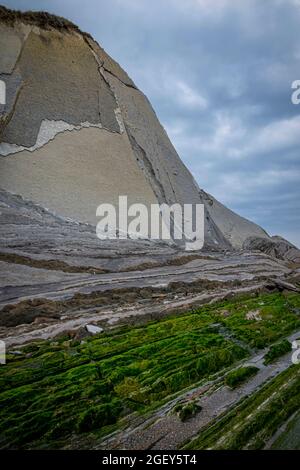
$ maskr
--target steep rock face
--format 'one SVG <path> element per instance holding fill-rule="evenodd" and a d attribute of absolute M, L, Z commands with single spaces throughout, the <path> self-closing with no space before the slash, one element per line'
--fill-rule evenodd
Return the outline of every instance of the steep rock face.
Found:
<path fill-rule="evenodd" d="M 103 202 L 116 203 L 119 195 L 128 194 L 129 203 L 140 202 L 149 205 L 155 202 L 178 203 L 205 203 L 205 246 L 220 249 L 241 248 L 245 240 L 251 236 L 269 239 L 265 231 L 251 222 L 238 216 L 200 189 L 191 174 L 181 161 L 159 121 L 148 100 L 116 62 L 89 36 L 67 21 L 50 15 L 37 13 L 20 14 L 1 8 L 0 13 L 0 42 L 7 45 L 0 52 L 0 79 L 6 83 L 6 104 L 0 106 L 0 187 L 46 207 L 60 215 L 84 222 L 96 223 L 96 207 Z"/>
<path fill-rule="evenodd" d="M 250 236 L 268 240 L 269 238 L 268 234 L 260 226 L 238 215 L 223 205 L 212 196 L 202 190 L 201 189 L 200 193 L 210 215 L 212 219 L 216 221 L 219 229 L 220 229 L 225 237 L 231 244 L 234 248 L 242 248 L 244 241 L 248 239 Z"/>

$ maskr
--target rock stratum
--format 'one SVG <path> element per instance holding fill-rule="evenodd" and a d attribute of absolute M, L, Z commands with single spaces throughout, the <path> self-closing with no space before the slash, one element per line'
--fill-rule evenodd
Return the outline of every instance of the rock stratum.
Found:
<path fill-rule="evenodd" d="M 44 13 L 19 13 L 0 6 L 0 363 L 3 358 L 3 340 L 6 348 L 6 365 L 0 364 L 0 449 L 224 449 L 299 448 L 300 369 L 291 363 L 292 346 L 300 334 L 300 251 L 281 237 L 271 237 L 259 226 L 237 215 L 201 189 L 181 161 L 147 99 L 123 70 L 90 36 L 65 19 Z M 128 195 L 129 203 L 203 203 L 205 207 L 205 244 L 201 251 L 186 252 L 180 244 L 145 239 L 99 240 L 96 235 L 96 207 L 103 202 L 117 203 L 119 195 Z M 235 379 L 236 388 L 230 388 L 230 377 Z"/>
<path fill-rule="evenodd" d="M 6 103 L 0 105 L 0 304 L 0 337 L 9 339 L 8 344 L 18 344 L 36 337 L 51 337 L 63 331 L 80 328 L 86 321 L 97 322 L 104 318 L 114 323 L 128 318 L 161 314 L 235 293 L 277 288 L 284 281 L 290 287 L 299 276 L 299 249 L 279 237 L 271 237 L 259 226 L 237 215 L 201 189 L 180 159 L 145 95 L 136 86 L 126 73 L 97 43 L 92 37 L 67 20 L 45 13 L 21 13 L 0 7 L 0 78 L 5 84 Z M 180 246 L 147 240 L 98 240 L 95 230 L 97 206 L 103 202 L 117 203 L 119 196 L 127 193 L 129 203 L 203 203 L 205 207 L 205 244 L 202 252 L 187 254 Z"/>

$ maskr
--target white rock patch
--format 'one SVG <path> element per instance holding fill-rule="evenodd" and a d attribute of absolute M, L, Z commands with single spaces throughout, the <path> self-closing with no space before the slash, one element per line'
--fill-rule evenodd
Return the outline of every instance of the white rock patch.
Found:
<path fill-rule="evenodd" d="M 92 334 L 96 334 L 100 333 L 104 331 L 104 329 L 95 325 L 89 324 L 88 323 L 85 327 L 88 332 Z"/>
<path fill-rule="evenodd" d="M 62 120 L 46 120 L 48 119 L 42 121 L 37 139 L 37 140 L 34 146 L 28 147 L 21 146 L 4 142 L 0 144 L 0 155 L 5 156 L 17 153 L 26 150 L 31 152 L 46 145 L 49 141 L 54 139 L 57 134 L 67 131 L 79 130 L 83 128 L 95 127 L 101 129 L 102 127 L 101 123 L 93 124 L 88 122 L 84 122 L 79 125 L 73 125 L 66 122 Z"/>

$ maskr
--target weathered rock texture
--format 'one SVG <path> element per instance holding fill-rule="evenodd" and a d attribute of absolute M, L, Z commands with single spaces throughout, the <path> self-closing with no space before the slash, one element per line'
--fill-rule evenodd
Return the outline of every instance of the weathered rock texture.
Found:
<path fill-rule="evenodd" d="M 197 305 L 236 295 L 276 289 L 297 289 L 299 285 L 299 251 L 283 239 L 269 236 L 263 229 L 234 213 L 199 188 L 189 171 L 182 163 L 147 99 L 115 61 L 90 37 L 66 20 L 42 13 L 19 14 L 0 7 L 0 79 L 6 83 L 6 104 L 0 104 L 0 337 L 10 347 L 41 338 L 50 338 L 70 332 L 79 338 L 87 334 L 86 325 L 110 328 L 114 325 L 142 321 L 180 312 Z M 95 233 L 96 207 L 103 202 L 117 203 L 119 195 L 128 194 L 129 203 L 203 203 L 205 207 L 205 246 L 201 252 L 185 253 L 179 245 L 148 240 L 99 240 Z"/>
<path fill-rule="evenodd" d="M 243 245 L 244 249 L 253 251 L 257 250 L 265 253 L 276 258 L 289 261 L 300 265 L 300 250 L 295 246 L 286 240 L 281 237 L 277 236 L 272 237 L 267 239 L 258 237 L 250 237 L 246 239 Z"/>
<path fill-rule="evenodd" d="M 96 209 L 99 204 L 106 202 L 116 203 L 119 195 L 125 194 L 129 195 L 129 202 L 141 202 L 147 205 L 155 202 L 178 203 L 205 203 L 205 247 L 217 249 L 240 249 L 249 237 L 270 240 L 266 232 L 255 224 L 237 215 L 200 189 L 190 173 L 181 161 L 159 121 L 148 100 L 116 62 L 88 35 L 67 20 L 43 13 L 18 13 L 0 7 L 0 77 L 6 84 L 7 96 L 6 105 L 0 105 L 0 187 L 48 208 L 59 215 L 83 222 L 96 223 Z"/>

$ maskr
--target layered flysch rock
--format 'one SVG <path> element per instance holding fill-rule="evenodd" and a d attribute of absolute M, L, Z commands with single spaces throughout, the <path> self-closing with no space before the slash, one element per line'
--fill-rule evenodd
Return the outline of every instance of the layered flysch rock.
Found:
<path fill-rule="evenodd" d="M 200 189 L 188 170 L 181 161 L 145 95 L 139 90 L 121 67 L 87 34 L 68 21 L 45 13 L 18 13 L 0 7 L 0 79 L 5 82 L 6 103 L 0 104 L 0 185 L 3 190 L 20 195 L 25 199 L 45 207 L 60 216 L 92 224 L 96 224 L 96 207 L 103 202 L 117 203 L 120 195 L 127 194 L 129 204 L 142 202 L 148 206 L 153 203 L 205 203 L 205 246 L 217 249 L 241 248 L 249 237 L 270 240 L 266 232 L 255 224 L 237 215 Z"/>
<path fill-rule="evenodd" d="M 80 32 L 76 26 L 64 19 L 44 13 L 18 13 L 0 7 L 0 338 L 10 348 L 38 339 L 48 339 L 63 335 L 79 338 L 89 333 L 86 326 L 102 330 L 182 312 L 205 303 L 241 295 L 277 290 L 297 290 L 299 286 L 299 250 L 279 237 L 270 237 L 263 229 L 234 213 L 199 188 L 192 176 L 182 163 L 147 99 L 127 75 L 88 34 Z M 201 252 L 186 253 L 180 244 L 148 240 L 98 240 L 95 229 L 97 206 L 103 202 L 118 203 L 119 195 L 128 195 L 129 203 L 203 203 L 205 207 L 205 246 Z"/>

